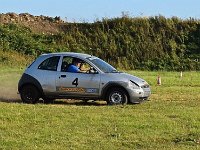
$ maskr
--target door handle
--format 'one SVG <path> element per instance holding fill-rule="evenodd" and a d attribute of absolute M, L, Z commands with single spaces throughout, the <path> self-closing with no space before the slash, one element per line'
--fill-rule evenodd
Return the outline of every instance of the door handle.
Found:
<path fill-rule="evenodd" d="M 66 76 L 67 75 L 62 75 L 59 77 L 65 78 Z"/>

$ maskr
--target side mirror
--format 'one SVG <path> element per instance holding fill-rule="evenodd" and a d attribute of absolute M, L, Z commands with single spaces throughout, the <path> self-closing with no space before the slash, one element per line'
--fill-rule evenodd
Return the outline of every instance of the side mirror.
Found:
<path fill-rule="evenodd" d="M 91 67 L 90 68 L 89 73 L 92 74 L 98 74 L 98 73 L 95 68 Z"/>

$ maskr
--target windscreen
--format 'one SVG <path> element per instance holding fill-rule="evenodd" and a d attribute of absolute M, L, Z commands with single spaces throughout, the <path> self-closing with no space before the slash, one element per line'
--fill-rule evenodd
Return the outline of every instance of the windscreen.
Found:
<path fill-rule="evenodd" d="M 90 61 L 102 71 L 105 73 L 113 73 L 118 71 L 114 68 L 114 67 L 102 60 L 98 58 L 90 58 L 92 57 L 88 58 Z"/>

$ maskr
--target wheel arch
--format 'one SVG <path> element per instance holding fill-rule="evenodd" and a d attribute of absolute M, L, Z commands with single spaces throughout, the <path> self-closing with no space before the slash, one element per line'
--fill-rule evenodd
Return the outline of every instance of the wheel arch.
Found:
<path fill-rule="evenodd" d="M 42 87 L 38 80 L 31 76 L 25 73 L 24 73 L 21 78 L 18 84 L 18 90 L 19 94 L 21 90 L 24 86 L 30 85 L 33 85 L 35 88 L 36 86 L 36 88 L 40 94 L 40 96 L 43 96 L 44 95 Z"/>
<path fill-rule="evenodd" d="M 115 88 L 119 88 L 123 90 L 125 92 L 126 92 L 128 100 L 129 103 L 130 99 L 130 96 L 128 92 L 125 87 L 118 83 L 114 82 L 109 82 L 111 83 L 107 83 L 107 84 L 102 90 L 101 96 L 102 95 L 101 97 L 104 99 L 106 99 L 107 96 L 110 90 L 110 89 Z"/>

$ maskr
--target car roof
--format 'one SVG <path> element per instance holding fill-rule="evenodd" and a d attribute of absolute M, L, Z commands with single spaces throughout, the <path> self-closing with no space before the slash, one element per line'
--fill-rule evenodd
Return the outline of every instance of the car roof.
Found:
<path fill-rule="evenodd" d="M 40 55 L 42 56 L 59 56 L 57 55 L 62 56 L 62 55 L 67 56 L 76 57 L 86 59 L 84 58 L 92 57 L 92 55 L 82 53 L 68 52 L 59 52 L 55 53 L 50 53 Z"/>

